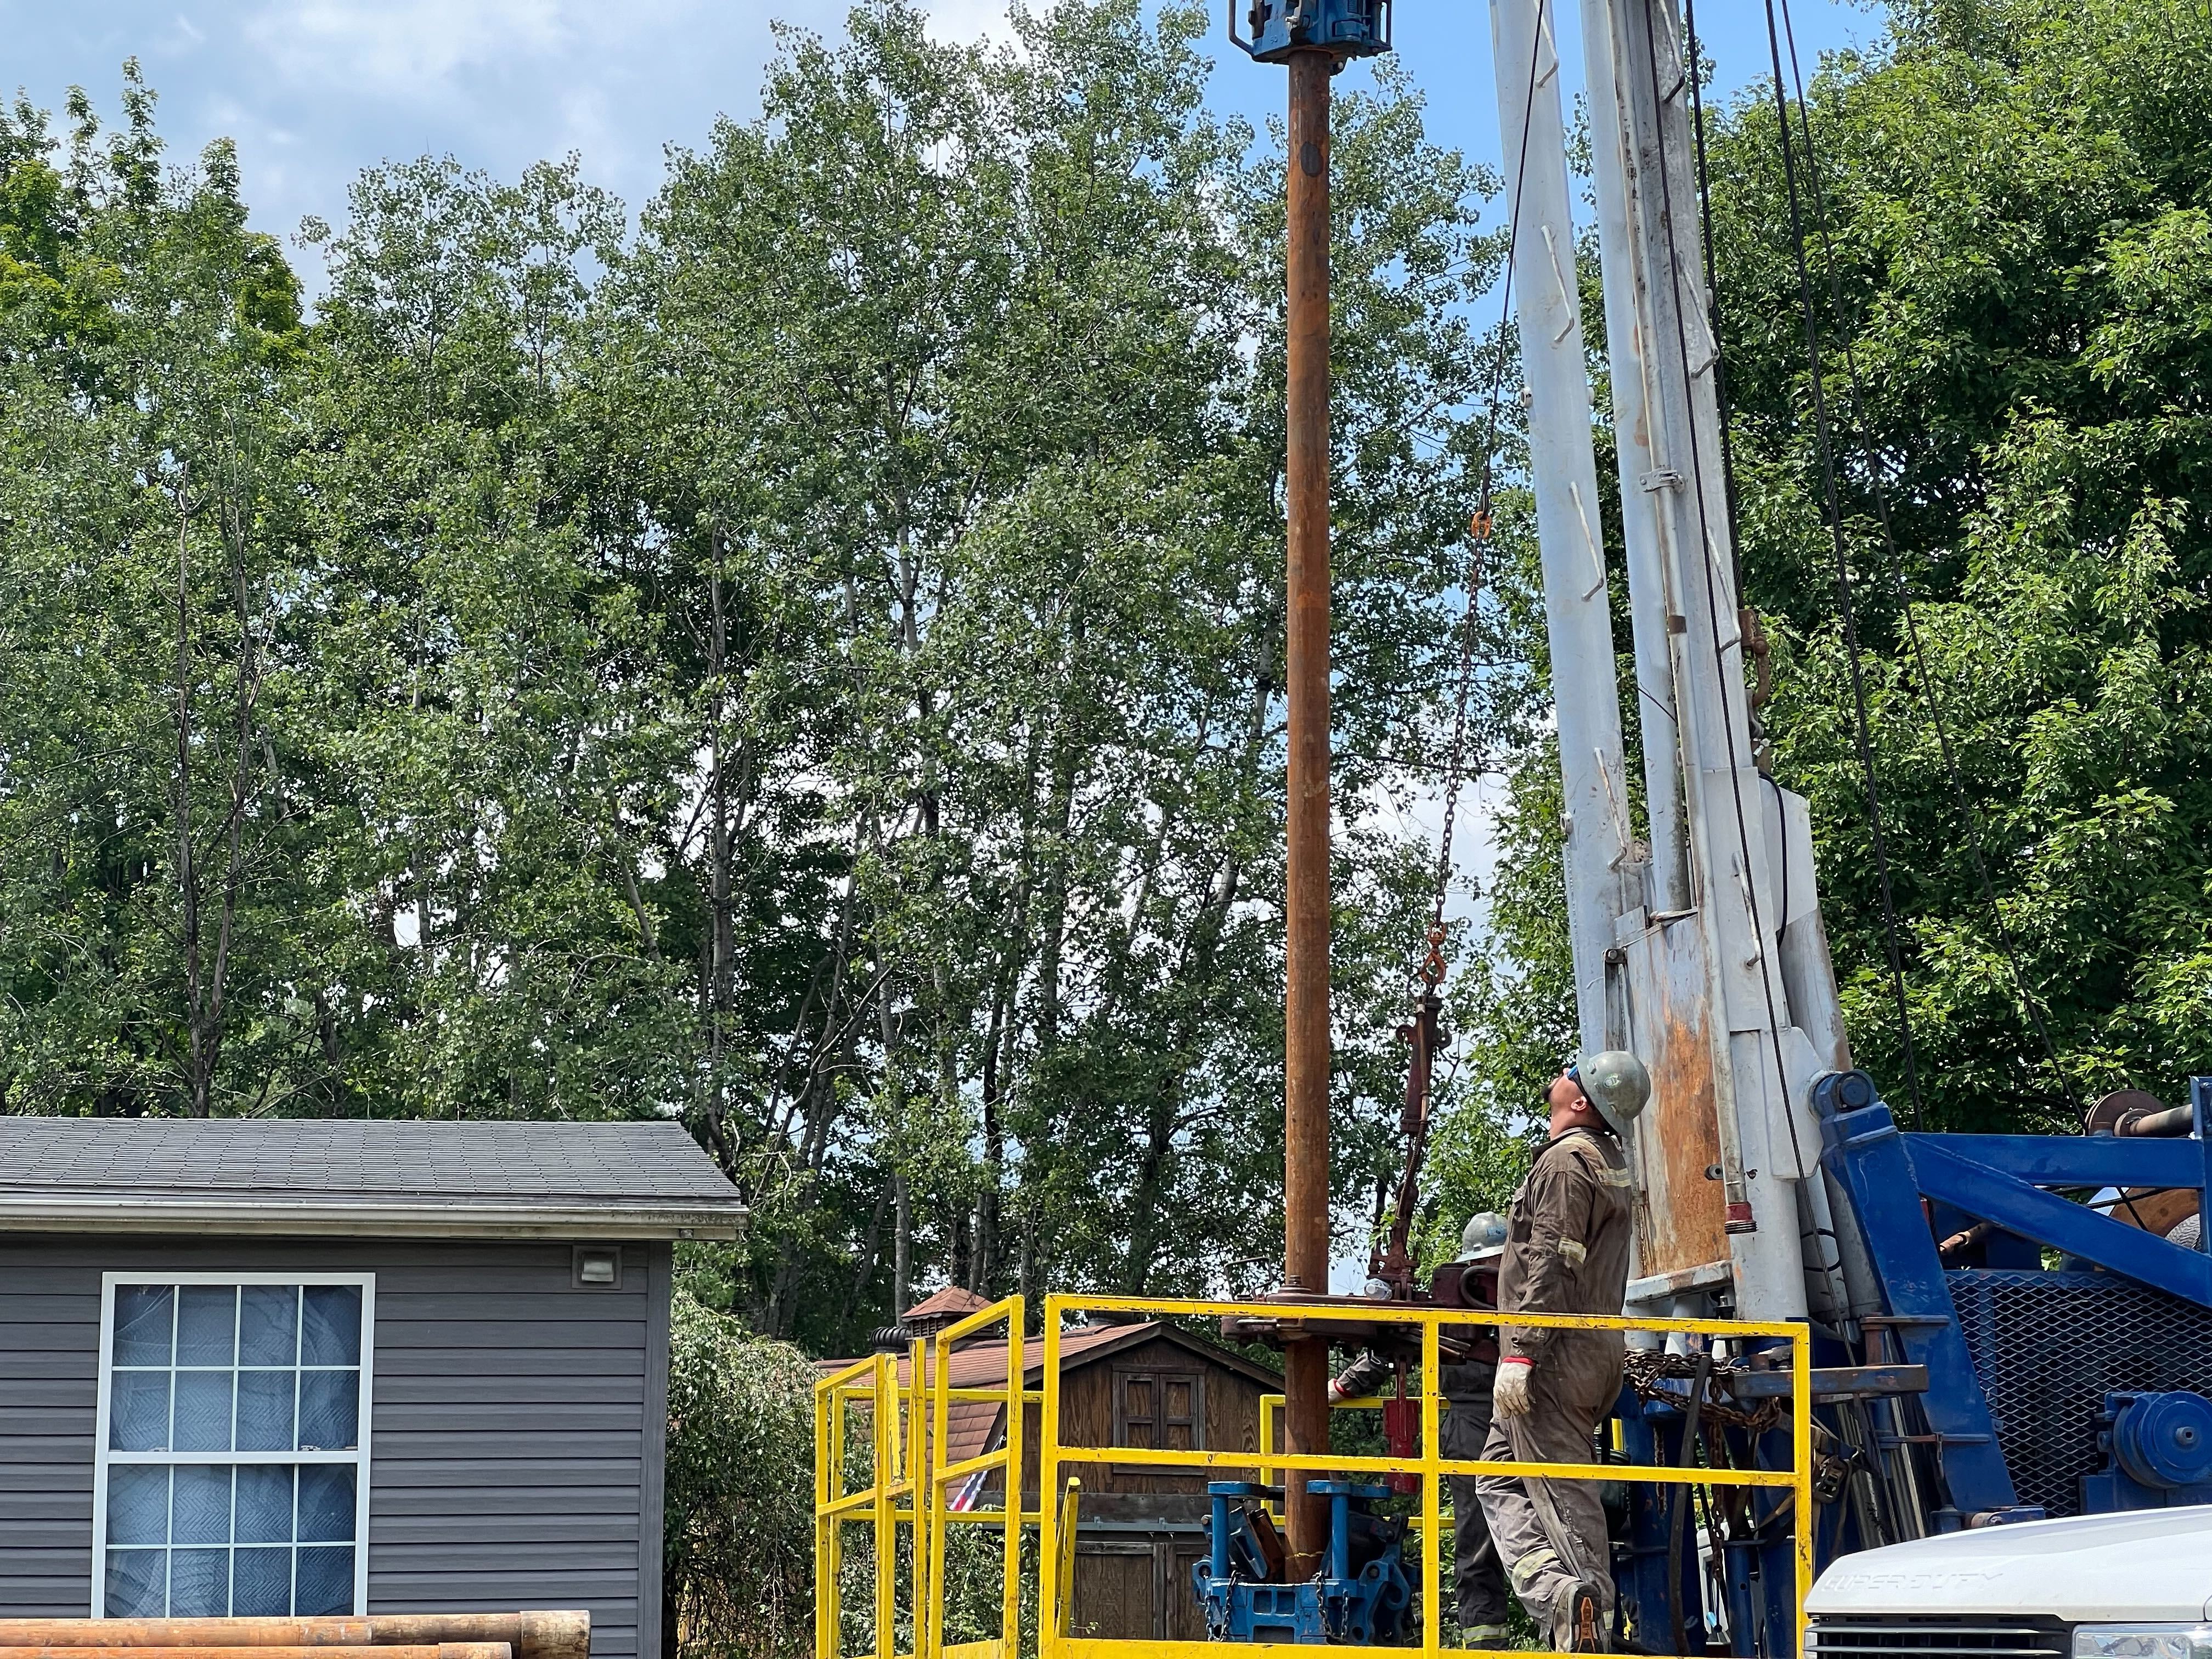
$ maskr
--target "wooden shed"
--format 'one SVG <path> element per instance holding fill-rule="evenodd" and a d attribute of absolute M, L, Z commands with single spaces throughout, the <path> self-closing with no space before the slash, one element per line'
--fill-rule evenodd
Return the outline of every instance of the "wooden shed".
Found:
<path fill-rule="evenodd" d="M 676 1124 L 0 1118 L 0 1616 L 330 1614 L 589 1607 L 595 1659 L 656 1659 L 660 1649 L 661 1528 L 672 1240 L 735 1235 L 744 1214 L 735 1189 Z"/>
<path fill-rule="evenodd" d="M 1061 1439 L 1066 1444 L 1257 1451 L 1261 1395 L 1280 1391 L 1280 1376 L 1262 1364 L 1175 1325 L 1146 1322 L 1089 1325 L 1066 1329 L 1061 1335 Z M 1076 1633 L 1103 1637 L 1205 1640 L 1205 1622 L 1189 1589 L 1190 1567 L 1206 1550 L 1206 1473 L 1173 1474 L 1109 1459 L 1062 1465 L 1062 1474 L 1081 1479 L 1082 1494 L 1072 1620 Z M 1005 1407 L 988 1402 L 956 1403 L 948 1409 L 948 1462 L 975 1455 L 1005 1443 Z M 1004 1338 L 986 1336 L 956 1346 L 950 1381 L 955 1388 L 1002 1385 L 1006 1352 Z M 930 1333 L 983 1302 L 966 1291 L 941 1292 L 910 1310 L 902 1324 L 914 1335 Z M 1035 1510 L 1039 1501 L 1041 1411 L 1031 1404 L 1024 1427 L 1024 1507 Z M 1041 1335 L 1025 1342 L 1025 1387 L 1042 1388 L 1044 1355 Z M 969 1492 L 954 1493 L 955 1505 L 1000 1504 L 996 1474 Z M 1224 1472 L 1218 1478 L 1251 1478 L 1246 1471 Z"/>

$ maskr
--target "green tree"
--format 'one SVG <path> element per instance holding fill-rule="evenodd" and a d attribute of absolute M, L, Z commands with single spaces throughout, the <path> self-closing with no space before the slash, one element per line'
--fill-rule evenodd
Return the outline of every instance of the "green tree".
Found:
<path fill-rule="evenodd" d="M 0 514 L 9 549 L 0 580 L 8 787 L 0 798 L 0 854 L 9 920 L 4 944 L 6 1094 L 17 1110 L 81 1102 L 110 1111 L 179 1110 L 196 1116 L 266 1103 L 278 1055 L 295 1040 L 283 1013 L 298 964 L 288 921 L 301 900 L 301 809 L 292 793 L 286 723 L 301 690 L 290 610 L 301 538 L 284 382 L 300 335 L 297 284 L 269 239 L 246 231 L 234 151 L 218 141 L 192 173 L 165 173 L 149 91 L 126 68 L 125 130 L 103 137 L 81 99 L 65 163 L 37 112 L 22 107 L 0 137 L 7 177 L 0 316 Z"/>
<path fill-rule="evenodd" d="M 699 1279 L 758 1329 L 849 1351 L 920 1285 L 946 1277 L 984 1289 L 1251 1287 L 1272 1277 L 1280 1227 L 1281 144 L 1207 112 L 1199 12 L 1090 0 L 1017 15 L 1015 47 L 933 43 L 912 6 L 871 0 L 836 45 L 787 32 L 755 122 L 721 124 L 631 224 L 569 159 L 499 182 L 433 159 L 364 173 L 339 226 L 308 225 L 330 276 L 310 323 L 275 246 L 246 233 L 227 149 L 190 173 L 166 169 L 143 88 L 111 136 L 76 100 L 66 139 L 25 110 L 7 128 L 0 328 L 0 631 L 16 669 L 0 690 L 0 1064 L 18 1109 L 683 1117 L 745 1191 L 756 1224 Z M 1340 98 L 1339 200 L 1339 1201 L 1358 1212 L 1392 1160 L 1406 979 L 1425 926 L 1427 862 L 1390 813 L 1434 769 L 1481 428 L 1469 411 L 1492 359 L 1468 319 L 1499 254 L 1476 214 L 1495 181 L 1426 142 L 1410 87 L 1388 73 Z"/>
<path fill-rule="evenodd" d="M 2212 90 L 2212 19 L 2192 4 L 2110 0 L 2079 7 L 2011 1 L 1905 10 L 1877 52 L 1829 61 L 1807 91 L 1816 174 L 1803 177 L 1829 406 L 1836 413 L 1848 560 L 1866 653 L 1869 723 L 1899 913 L 1908 1015 L 1930 1127 L 2069 1128 L 2094 1095 L 2130 1084 L 2175 1097 L 2212 1058 L 2207 980 L 2205 726 L 2196 712 L 2207 665 L 2203 597 L 2212 572 L 2203 373 L 2212 324 L 2203 264 L 2211 178 L 2201 120 Z M 1890 979 L 1809 403 L 1771 96 L 1733 109 L 1714 147 L 1724 324 L 1732 356 L 1748 591 L 1783 626 L 1773 710 L 1778 773 L 1813 799 L 1830 929 L 1858 1054 L 1901 1100 L 1905 1055 Z"/>

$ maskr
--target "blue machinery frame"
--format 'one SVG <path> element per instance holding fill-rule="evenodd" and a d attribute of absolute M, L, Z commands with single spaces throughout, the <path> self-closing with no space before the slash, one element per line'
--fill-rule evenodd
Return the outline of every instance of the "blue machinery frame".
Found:
<path fill-rule="evenodd" d="M 1823 1077 L 1813 1092 L 1822 1122 L 1824 1164 L 1849 1191 L 1889 1306 L 1885 1323 L 1909 1362 L 1928 1367 L 1928 1389 L 1922 1400 L 1953 1505 L 1931 1518 L 1947 1530 L 1977 1515 L 2026 1516 L 1997 1439 L 1987 1400 L 1975 1370 L 1923 1200 L 1949 1206 L 2008 1233 L 2212 1310 L 2212 1078 L 2191 1079 L 2194 1139 L 1903 1133 L 1863 1073 Z M 2193 1250 L 2116 1220 L 2052 1188 L 2195 1188 L 2199 1194 L 2200 1248 Z"/>

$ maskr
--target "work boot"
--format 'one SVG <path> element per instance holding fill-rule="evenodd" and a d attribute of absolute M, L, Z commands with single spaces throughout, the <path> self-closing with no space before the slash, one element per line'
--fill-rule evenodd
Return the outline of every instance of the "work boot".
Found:
<path fill-rule="evenodd" d="M 1554 1606 L 1553 1641 L 1556 1651 L 1576 1653 L 1601 1653 L 1607 1650 L 1609 1619 L 1601 1588 L 1590 1580 L 1581 1580 L 1571 1584 Z"/>

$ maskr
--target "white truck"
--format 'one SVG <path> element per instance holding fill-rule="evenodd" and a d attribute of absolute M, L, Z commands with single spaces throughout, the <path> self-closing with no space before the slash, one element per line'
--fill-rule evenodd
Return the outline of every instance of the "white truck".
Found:
<path fill-rule="evenodd" d="M 1838 1559 L 1820 1577 L 1807 1604 L 1811 1620 L 1807 1654 L 1843 1658 L 1917 1652 L 2010 1659 L 2212 1659 L 2212 1504 L 2107 1514 L 1981 1528 L 1855 1553 Z"/>

